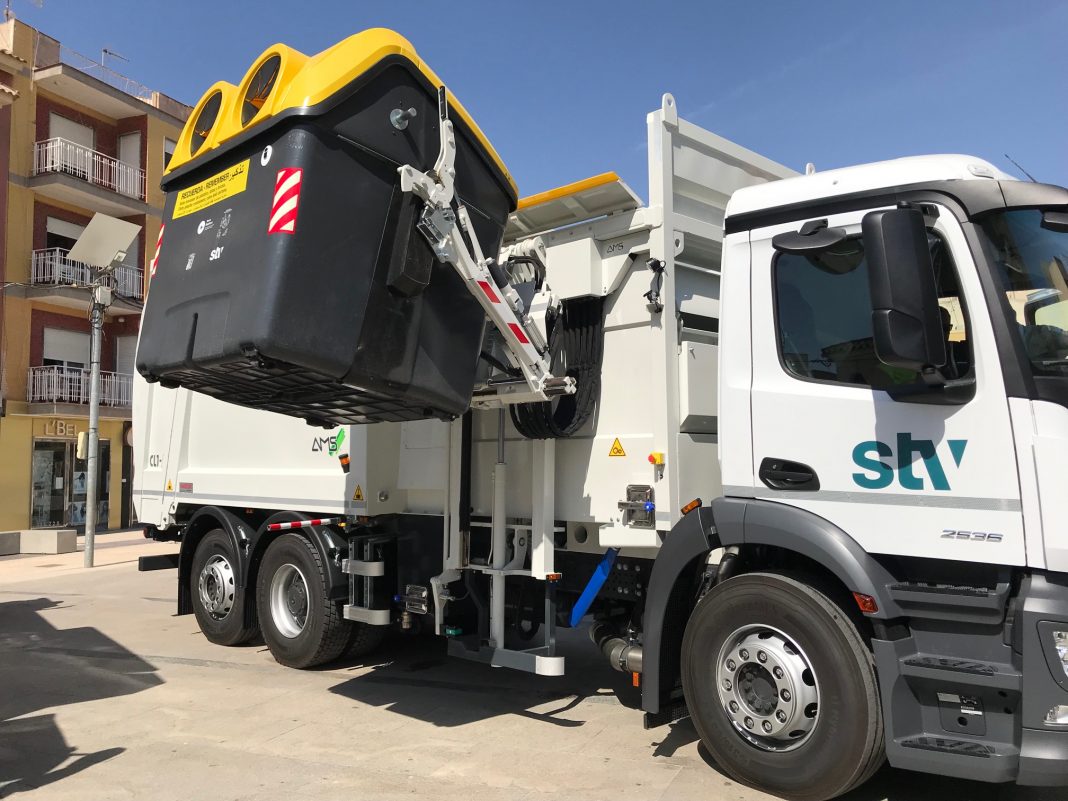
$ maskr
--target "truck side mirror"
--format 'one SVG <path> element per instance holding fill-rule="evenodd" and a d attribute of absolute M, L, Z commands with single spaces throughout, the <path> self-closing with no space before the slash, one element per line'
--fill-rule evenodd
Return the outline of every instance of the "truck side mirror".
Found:
<path fill-rule="evenodd" d="M 877 356 L 885 365 L 919 371 L 929 383 L 942 383 L 935 369 L 945 364 L 947 355 L 931 255 L 922 211 L 912 207 L 870 212 L 862 220 L 862 232 L 868 269 L 874 343 Z"/>

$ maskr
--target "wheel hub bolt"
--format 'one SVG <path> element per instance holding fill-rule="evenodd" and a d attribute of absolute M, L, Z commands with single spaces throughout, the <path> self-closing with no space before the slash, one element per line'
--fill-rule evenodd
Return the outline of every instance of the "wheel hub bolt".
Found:
<path fill-rule="evenodd" d="M 740 708 L 737 702 L 731 701 L 729 705 L 730 711 L 733 713 L 737 713 Z"/>
<path fill-rule="evenodd" d="M 759 651 L 757 655 L 758 662 L 765 663 L 767 660 L 767 654 L 763 651 Z"/>
<path fill-rule="evenodd" d="M 773 728 L 771 723 L 767 721 L 762 722 L 762 727 L 765 732 L 770 734 Z"/>
<path fill-rule="evenodd" d="M 743 648 L 739 652 L 740 658 L 744 661 L 749 660 L 750 656 L 748 650 Z"/>
<path fill-rule="evenodd" d="M 773 674 L 775 678 L 780 680 L 784 678 L 784 672 L 782 668 L 776 665 L 773 670 Z"/>
<path fill-rule="evenodd" d="M 792 695 L 788 689 L 783 689 L 780 694 L 780 696 L 784 702 L 790 702 Z"/>
<path fill-rule="evenodd" d="M 754 720 L 750 717 L 745 717 L 744 724 L 747 728 L 752 729 L 754 726 Z"/>
<path fill-rule="evenodd" d="M 725 691 L 732 691 L 733 685 L 730 679 L 725 679 L 723 683 Z"/>
<path fill-rule="evenodd" d="M 727 659 L 726 666 L 728 670 L 732 671 L 732 672 L 736 670 L 736 663 L 731 659 Z"/>
<path fill-rule="evenodd" d="M 780 709 L 776 714 L 776 719 L 781 723 L 785 723 L 787 718 L 786 714 Z"/>

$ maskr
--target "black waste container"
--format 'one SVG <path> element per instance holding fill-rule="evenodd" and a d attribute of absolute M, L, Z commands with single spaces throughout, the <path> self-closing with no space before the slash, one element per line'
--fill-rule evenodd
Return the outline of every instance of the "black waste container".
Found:
<path fill-rule="evenodd" d="M 174 166 L 165 177 L 164 225 L 143 318 L 135 366 L 148 380 L 198 391 L 237 404 L 287 414 L 325 425 L 457 416 L 469 407 L 485 325 L 484 312 L 451 266 L 438 263 L 415 226 L 422 203 L 400 191 L 397 169 L 403 163 L 430 170 L 439 152 L 438 80 L 396 33 L 365 31 L 310 59 L 280 46 L 268 50 L 252 68 L 238 92 L 208 90 L 178 142 Z M 484 253 L 496 254 L 508 215 L 516 206 L 516 190 L 506 169 L 467 113 L 450 97 L 450 115 L 457 133 L 456 195 L 468 207 Z M 323 86 L 324 97 L 316 98 L 308 86 Z"/>

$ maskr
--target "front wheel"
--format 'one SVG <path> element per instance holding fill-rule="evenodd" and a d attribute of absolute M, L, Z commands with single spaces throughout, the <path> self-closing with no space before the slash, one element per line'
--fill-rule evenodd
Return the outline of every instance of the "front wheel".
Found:
<path fill-rule="evenodd" d="M 725 581 L 701 599 L 687 624 L 682 651 L 683 685 L 688 706 L 697 731 L 717 764 L 737 780 L 774 794 L 801 801 L 827 801 L 866 781 L 884 760 L 883 723 L 872 655 L 850 618 L 825 595 L 790 577 L 772 574 L 749 574 Z"/>
<path fill-rule="evenodd" d="M 262 634 L 275 660 L 289 667 L 308 668 L 334 660 L 344 651 L 349 642 L 350 625 L 341 615 L 340 604 L 329 597 L 329 576 L 318 550 L 311 542 L 296 534 L 286 534 L 273 541 L 268 547 L 257 576 L 257 608 Z"/>

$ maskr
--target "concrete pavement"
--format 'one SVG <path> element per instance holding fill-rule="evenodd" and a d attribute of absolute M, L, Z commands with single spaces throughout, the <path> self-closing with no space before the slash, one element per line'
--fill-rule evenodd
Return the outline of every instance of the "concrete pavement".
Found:
<path fill-rule="evenodd" d="M 97 568 L 82 569 L 82 554 L 0 558 L 0 798 L 103 800 L 253 799 L 272 801 L 433 798 L 526 801 L 628 799 L 755 801 L 769 797 L 727 779 L 710 763 L 688 722 L 644 732 L 636 693 L 625 676 L 608 669 L 582 632 L 566 632 L 562 644 L 570 675 L 555 680 L 448 659 L 433 640 L 390 640 L 374 658 L 337 663 L 321 670 L 301 672 L 278 667 L 262 644 L 236 648 L 215 647 L 203 639 L 192 616 L 175 617 L 175 571 L 137 573 L 137 555 L 175 551 L 176 547 L 121 535 L 97 543 Z M 888 770 L 848 797 L 849 801 L 932 801 L 950 796 L 966 801 L 1053 801 L 1065 792 L 990 786 Z"/>

